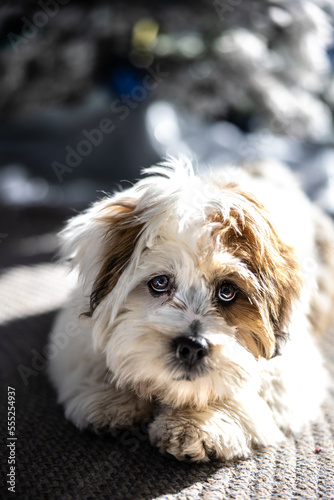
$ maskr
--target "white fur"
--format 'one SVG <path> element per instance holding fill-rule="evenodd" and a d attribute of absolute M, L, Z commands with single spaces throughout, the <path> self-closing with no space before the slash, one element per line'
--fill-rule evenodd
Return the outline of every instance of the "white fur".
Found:
<path fill-rule="evenodd" d="M 238 341 L 236 328 L 214 314 L 208 280 L 202 272 L 203 259 L 215 259 L 223 265 L 235 267 L 245 280 L 252 280 L 252 275 L 245 265 L 226 252 L 216 252 L 205 220 L 209 210 L 219 210 L 226 219 L 232 208 L 243 214 L 241 198 L 226 193 L 222 199 L 217 173 L 205 176 L 205 181 L 195 175 L 189 162 L 181 160 L 146 170 L 150 175 L 126 191 L 107 198 L 70 221 L 62 234 L 62 250 L 65 258 L 71 258 L 74 267 L 79 269 L 81 281 L 69 307 L 60 314 L 52 332 L 50 343 L 55 341 L 57 333 L 73 322 L 79 324 L 77 334 L 72 336 L 68 345 L 50 360 L 49 372 L 67 417 L 80 428 L 91 425 L 96 428 L 107 427 L 111 430 L 127 427 L 154 413 L 155 417 L 149 431 L 152 443 L 180 459 L 207 460 L 212 456 L 230 459 L 247 456 L 254 445 L 273 445 L 283 439 L 282 431 L 297 431 L 317 416 L 326 388 L 326 374 L 307 319 L 312 296 L 316 293 L 315 282 L 317 267 L 314 239 L 313 207 L 299 190 L 293 177 L 279 166 L 271 165 L 261 168 L 261 176 L 253 176 L 241 170 L 237 179 L 247 192 L 253 192 L 265 205 L 283 240 L 294 248 L 301 265 L 310 260 L 315 263 L 315 268 L 305 276 L 301 299 L 294 304 L 289 326 L 289 339 L 282 355 L 269 360 L 256 358 Z M 97 221 L 99 213 L 117 200 L 134 199 L 141 210 L 144 226 L 130 259 L 115 287 L 96 308 L 91 319 L 81 315 L 89 309 L 89 297 L 102 264 L 105 234 L 109 231 L 107 222 Z M 213 348 L 204 376 L 189 380 L 181 379 L 170 348 L 171 340 L 189 331 L 190 324 L 200 319 L 203 334 Z M 174 299 L 183 304 L 184 308 L 175 308 L 163 297 L 151 297 L 146 284 L 153 276 L 171 273 L 177 277 L 177 288 Z M 259 215 L 253 213 L 255 225 Z"/>

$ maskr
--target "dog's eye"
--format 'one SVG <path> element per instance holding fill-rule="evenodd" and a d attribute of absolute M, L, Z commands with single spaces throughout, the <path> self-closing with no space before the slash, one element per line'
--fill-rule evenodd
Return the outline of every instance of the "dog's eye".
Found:
<path fill-rule="evenodd" d="M 232 283 L 228 282 L 223 282 L 218 289 L 218 297 L 220 301 L 225 302 L 230 302 L 235 298 L 237 294 L 237 290 L 235 286 Z"/>
<path fill-rule="evenodd" d="M 155 292 L 162 293 L 168 291 L 169 287 L 169 280 L 168 276 L 164 275 L 154 277 L 148 284 L 151 289 Z"/>

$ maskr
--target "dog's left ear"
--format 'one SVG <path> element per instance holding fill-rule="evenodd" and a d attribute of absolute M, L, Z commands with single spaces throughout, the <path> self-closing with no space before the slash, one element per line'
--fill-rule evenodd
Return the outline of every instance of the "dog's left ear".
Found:
<path fill-rule="evenodd" d="M 251 263 L 260 285 L 260 295 L 259 306 L 262 318 L 266 328 L 260 336 L 263 348 L 261 355 L 268 358 L 279 355 L 280 351 L 289 335 L 289 328 L 291 316 L 295 302 L 299 299 L 302 283 L 301 271 L 297 257 L 292 247 L 283 242 L 268 218 L 265 211 L 261 208 L 263 225 L 258 228 L 251 230 L 252 235 L 248 234 L 248 241 L 252 241 Z"/>
<path fill-rule="evenodd" d="M 262 286 L 262 298 L 264 306 L 264 310 L 263 315 L 267 317 L 268 324 L 270 325 L 272 332 L 268 339 L 265 355 L 267 358 L 279 355 L 289 335 L 289 328 L 292 311 L 295 303 L 299 299 L 302 283 L 302 279 L 301 270 L 296 256 L 294 250 L 283 242 L 272 227 L 271 240 L 268 244 L 261 263 L 262 269 L 260 276 L 260 282 Z"/>
<path fill-rule="evenodd" d="M 232 208 L 228 217 L 224 219 L 220 214 L 216 214 L 211 220 L 218 223 L 219 233 L 219 238 L 223 246 L 243 263 L 247 266 L 257 281 L 257 291 L 251 298 L 252 308 L 243 309 L 238 316 L 239 325 L 239 333 L 251 352 L 256 356 L 264 357 L 268 359 L 278 354 L 288 332 L 292 309 L 300 294 L 302 283 L 301 272 L 297 257 L 293 249 L 284 243 L 271 223 L 270 218 L 263 205 L 248 193 L 242 192 L 233 185 L 227 185 L 224 193 L 232 193 L 239 201 L 242 211 Z"/>

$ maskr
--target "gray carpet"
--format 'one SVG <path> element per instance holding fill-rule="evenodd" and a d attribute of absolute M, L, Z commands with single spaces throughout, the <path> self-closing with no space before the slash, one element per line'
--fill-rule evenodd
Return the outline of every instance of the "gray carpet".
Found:
<path fill-rule="evenodd" d="M 123 434 L 117 439 L 107 435 L 97 436 L 88 432 L 80 432 L 64 418 L 62 408 L 56 404 L 56 395 L 46 378 L 43 351 L 56 310 L 62 306 L 71 280 L 62 268 L 52 262 L 54 239 L 51 233 L 59 221 L 52 214 L 43 210 L 39 212 L 14 214 L 1 212 L 5 215 L 1 229 L 0 255 L 2 267 L 0 277 L 0 313 L 1 427 L 1 449 L 2 481 L 0 497 L 13 497 L 5 485 L 8 468 L 8 449 L 5 445 L 7 434 L 7 386 L 16 387 L 16 498 L 87 499 L 93 498 L 112 499 L 247 499 L 334 498 L 334 394 L 326 401 L 320 419 L 301 434 L 289 436 L 277 449 L 271 448 L 256 451 L 250 459 L 233 463 L 218 462 L 202 465 L 185 464 L 162 456 L 149 443 L 145 424 Z M 334 365 L 334 335 L 328 334 L 322 343 L 332 373 Z"/>

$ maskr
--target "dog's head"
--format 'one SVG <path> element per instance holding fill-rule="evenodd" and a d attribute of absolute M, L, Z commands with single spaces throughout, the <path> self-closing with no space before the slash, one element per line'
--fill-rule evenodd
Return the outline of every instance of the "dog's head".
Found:
<path fill-rule="evenodd" d="M 92 318 L 95 347 L 105 356 L 114 381 L 122 388 L 129 387 L 145 397 L 153 396 L 168 404 L 179 405 L 187 404 L 206 405 L 209 400 L 226 397 L 248 383 L 255 383 L 258 358 L 270 358 L 277 353 L 281 339 L 288 328 L 292 308 L 300 293 L 300 272 L 294 252 L 279 237 L 264 207 L 251 195 L 233 183 L 226 183 L 217 176 L 196 177 L 189 164 L 175 163 L 149 169 L 148 176 L 129 189 L 97 203 L 85 213 L 73 219 L 63 234 L 65 255 L 72 255 L 81 272 L 84 293 L 89 299 L 83 312 Z"/>

